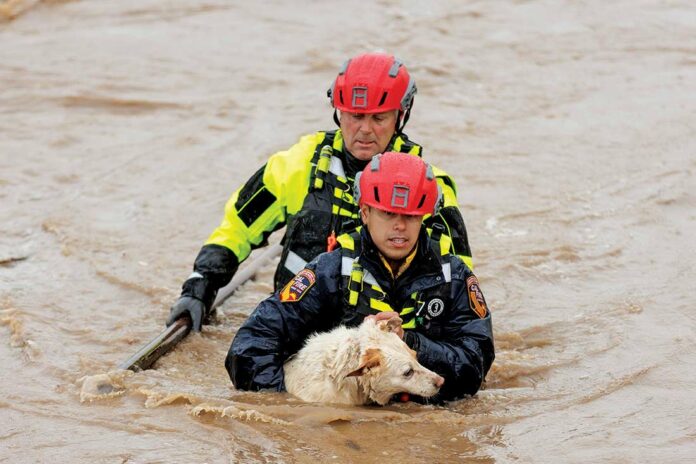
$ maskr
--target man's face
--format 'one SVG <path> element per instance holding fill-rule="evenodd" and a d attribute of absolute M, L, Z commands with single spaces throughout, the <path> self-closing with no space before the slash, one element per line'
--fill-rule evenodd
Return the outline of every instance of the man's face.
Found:
<path fill-rule="evenodd" d="M 362 221 L 367 227 L 373 241 L 381 253 L 387 258 L 393 260 L 401 260 L 408 256 L 413 249 L 417 242 L 422 221 L 424 216 L 417 216 L 398 214 L 384 211 L 363 204 L 360 208 Z"/>
<path fill-rule="evenodd" d="M 345 147 L 355 158 L 362 160 L 369 160 L 376 154 L 384 152 L 395 131 L 398 112 L 397 110 L 372 114 L 368 114 L 341 112 L 339 116 L 340 126 L 343 135 Z"/>

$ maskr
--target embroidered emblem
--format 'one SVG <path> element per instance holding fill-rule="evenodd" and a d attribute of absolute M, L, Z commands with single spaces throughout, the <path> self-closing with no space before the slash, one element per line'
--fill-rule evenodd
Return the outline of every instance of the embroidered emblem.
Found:
<path fill-rule="evenodd" d="M 299 301 L 312 286 L 315 283 L 316 279 L 314 272 L 308 269 L 303 269 L 286 285 L 280 293 L 280 302 L 294 302 Z"/>
<path fill-rule="evenodd" d="M 429 302 L 427 306 L 427 310 L 428 314 L 432 317 L 436 317 L 443 313 L 445 307 L 443 302 L 440 298 L 435 298 Z"/>
<path fill-rule="evenodd" d="M 466 282 L 468 291 L 470 306 L 473 311 L 481 318 L 485 318 L 488 313 L 488 310 L 483 294 L 480 289 L 479 283 L 476 277 L 472 275 L 473 276 L 468 277 Z"/>

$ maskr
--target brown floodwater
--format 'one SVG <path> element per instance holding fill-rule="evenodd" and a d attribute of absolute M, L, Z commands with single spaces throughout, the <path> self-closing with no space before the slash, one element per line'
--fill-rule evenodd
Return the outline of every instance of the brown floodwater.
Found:
<path fill-rule="evenodd" d="M 327 1 L 0 0 L 0 462 L 141 463 L 496 462 L 585 463 L 684 462 L 696 460 L 696 294 L 696 8 L 691 0 L 475 1 L 382 0 L 368 3 Z M 220 219 L 226 198 L 272 154 L 294 143 L 302 134 L 334 127 L 325 92 L 343 60 L 360 52 L 380 49 L 394 53 L 406 63 L 420 87 L 407 133 L 425 146 L 425 157 L 455 177 L 479 279 L 493 313 L 497 354 L 485 388 L 474 397 L 442 406 L 339 407 L 305 404 L 284 394 L 237 392 L 222 365 L 233 334 L 257 302 L 271 291 L 272 263 L 223 305 L 217 323 L 188 338 L 150 370 L 133 374 L 114 368 L 159 332 L 201 245 Z"/>

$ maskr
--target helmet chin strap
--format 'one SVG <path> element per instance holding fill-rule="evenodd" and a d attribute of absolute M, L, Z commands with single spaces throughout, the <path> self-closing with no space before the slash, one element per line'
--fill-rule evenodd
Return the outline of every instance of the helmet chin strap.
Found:
<path fill-rule="evenodd" d="M 337 111 L 335 108 L 333 114 L 333 119 L 336 125 L 340 128 L 340 123 L 339 119 L 337 115 Z"/>
<path fill-rule="evenodd" d="M 413 104 L 411 104 L 411 106 L 404 112 L 399 111 L 399 115 L 400 117 L 403 113 L 403 120 L 401 120 L 401 117 L 397 118 L 397 122 L 396 133 L 400 135 L 409 119 L 411 110 Z M 401 124 L 400 123 L 399 125 L 400 121 L 402 121 Z"/>

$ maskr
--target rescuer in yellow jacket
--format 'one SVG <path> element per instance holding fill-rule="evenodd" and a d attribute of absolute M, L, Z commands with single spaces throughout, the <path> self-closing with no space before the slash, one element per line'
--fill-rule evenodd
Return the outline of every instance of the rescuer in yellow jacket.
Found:
<path fill-rule="evenodd" d="M 337 246 L 336 236 L 355 230 L 360 224 L 359 209 L 352 192 L 354 178 L 376 154 L 391 151 L 421 156 L 423 147 L 410 141 L 403 131 L 412 107 L 416 86 L 402 62 L 390 55 L 379 53 L 367 53 L 348 60 L 342 67 L 328 92 L 334 111 L 333 119 L 340 129 L 306 135 L 287 150 L 275 153 L 227 202 L 223 220 L 210 236 L 200 251 L 194 263 L 193 272 L 183 284 L 181 296 L 171 308 L 167 326 L 186 314 L 193 320 L 193 330 L 198 331 L 206 320 L 218 290 L 229 282 L 239 266 L 249 255 L 252 250 L 266 245 L 268 235 L 287 225 L 282 242 L 283 250 L 274 280 L 275 289 L 281 288 L 314 257 Z M 459 256 L 472 268 L 471 254 L 465 225 L 457 204 L 455 183 L 445 172 L 433 167 L 437 182 L 442 192 L 442 204 L 437 215 L 424 219 L 427 228 L 438 222 L 451 242 L 451 253 Z"/>

